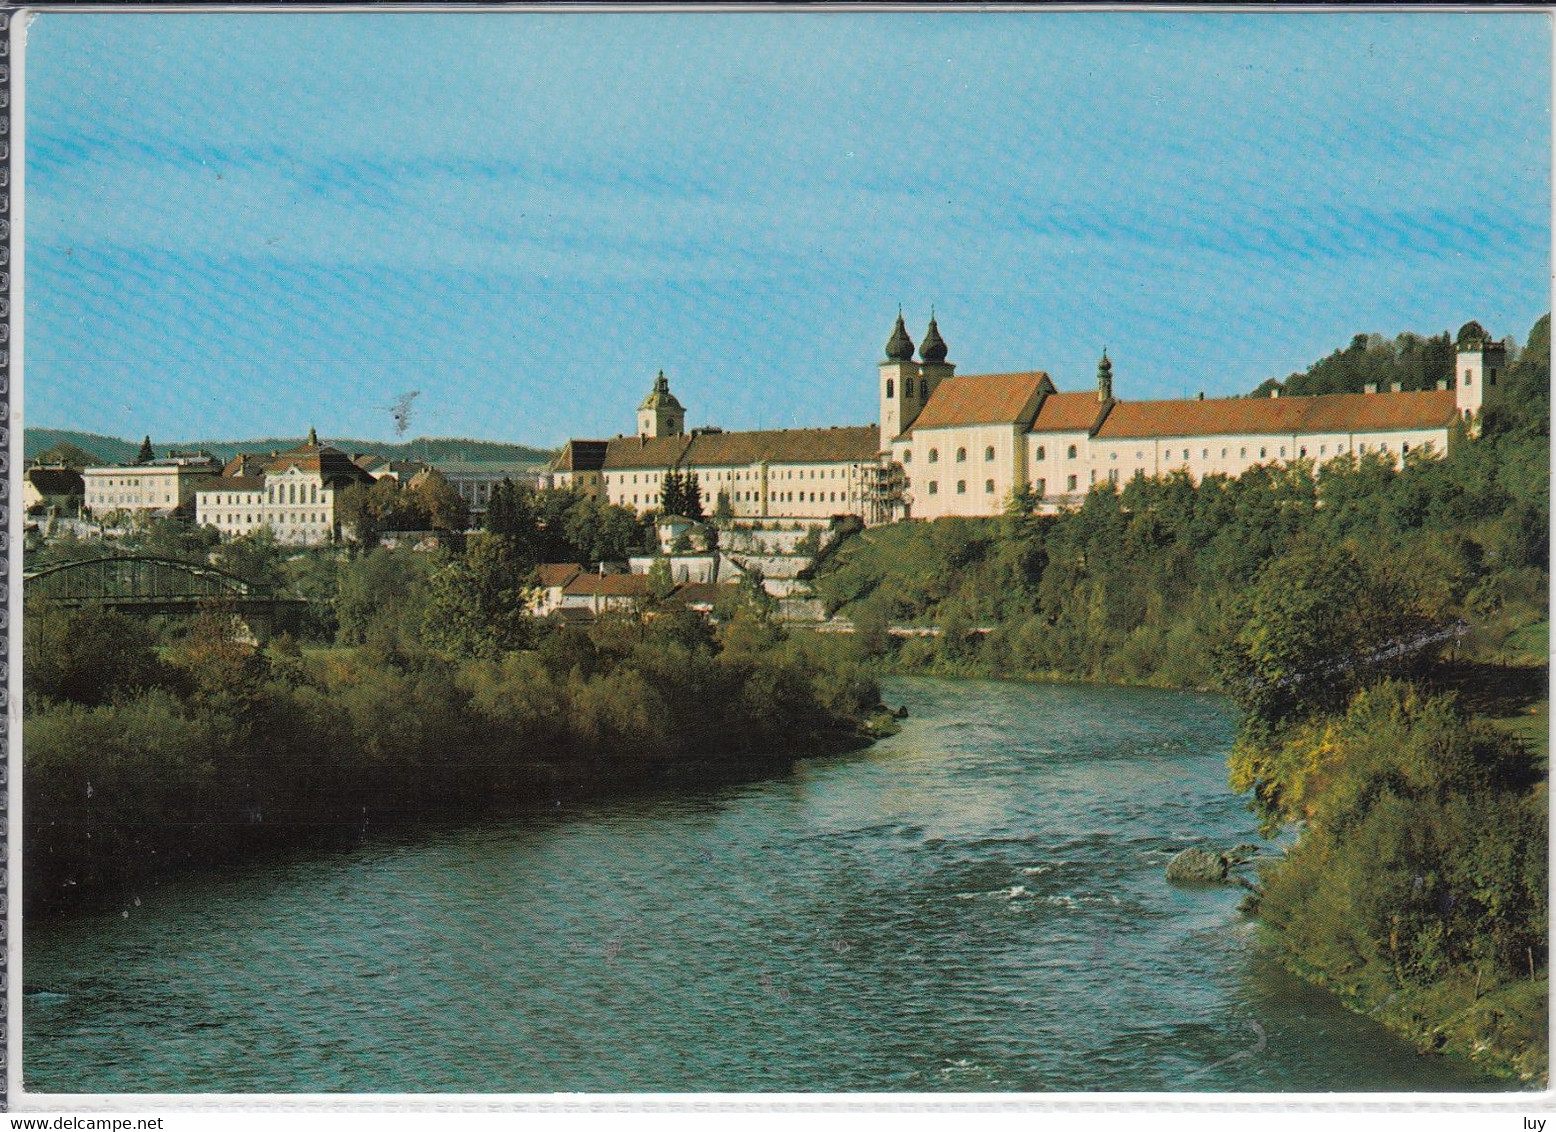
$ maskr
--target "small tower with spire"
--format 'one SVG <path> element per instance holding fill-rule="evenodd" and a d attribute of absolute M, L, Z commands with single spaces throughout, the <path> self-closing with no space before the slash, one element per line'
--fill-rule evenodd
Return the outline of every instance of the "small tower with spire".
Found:
<path fill-rule="evenodd" d="M 682 436 L 684 431 L 685 411 L 682 405 L 670 391 L 667 378 L 660 369 L 651 392 L 640 405 L 637 416 L 638 424 L 638 435 L 644 440 L 670 436 Z"/>
<path fill-rule="evenodd" d="M 306 440 L 306 445 L 310 447 L 318 447 L 319 444 L 315 428 L 311 425 Z"/>
<path fill-rule="evenodd" d="M 908 428 L 922 407 L 923 401 L 919 394 L 919 366 L 913 361 L 914 347 L 900 309 L 891 335 L 885 347 L 885 358 L 879 363 L 880 429 L 880 451 L 887 451 L 895 438 Z"/>
<path fill-rule="evenodd" d="M 1112 364 L 1104 347 L 1098 366 L 1097 375 L 1097 391 L 1098 401 L 1103 404 L 1113 401 Z"/>

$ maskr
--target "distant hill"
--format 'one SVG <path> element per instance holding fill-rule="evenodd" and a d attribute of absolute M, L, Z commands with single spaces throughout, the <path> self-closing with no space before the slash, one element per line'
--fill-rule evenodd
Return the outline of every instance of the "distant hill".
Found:
<path fill-rule="evenodd" d="M 390 459 L 437 461 L 450 460 L 528 464 L 544 464 L 555 453 L 523 445 L 459 438 L 417 438 L 409 442 L 389 443 L 349 438 L 324 437 L 325 442 L 350 453 L 374 453 Z M 26 428 L 24 438 L 24 456 L 30 459 L 61 444 L 71 444 L 104 463 L 128 462 L 134 458 L 141 442 L 70 430 L 43 428 Z M 305 437 L 278 437 L 243 440 L 165 440 L 153 437 L 153 445 L 159 456 L 169 449 L 187 450 L 202 449 L 226 459 L 238 454 L 282 450 L 303 444 Z"/>

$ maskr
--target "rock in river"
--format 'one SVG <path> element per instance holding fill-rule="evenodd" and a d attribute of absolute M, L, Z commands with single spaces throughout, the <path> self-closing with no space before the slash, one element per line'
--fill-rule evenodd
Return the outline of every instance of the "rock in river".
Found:
<path fill-rule="evenodd" d="M 1196 848 L 1191 848 L 1178 853 L 1166 866 L 1166 876 L 1169 881 L 1224 883 L 1228 878 L 1230 866 L 1227 856 Z"/>

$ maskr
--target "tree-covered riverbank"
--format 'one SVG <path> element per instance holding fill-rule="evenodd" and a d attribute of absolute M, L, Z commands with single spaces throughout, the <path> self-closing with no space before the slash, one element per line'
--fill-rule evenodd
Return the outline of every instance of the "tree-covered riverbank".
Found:
<path fill-rule="evenodd" d="M 61 908 L 170 868 L 242 859 L 261 849 L 350 842 L 370 823 L 436 812 L 473 811 L 496 799 L 551 801 L 659 784 L 729 780 L 785 766 L 797 757 L 868 744 L 879 692 L 873 680 L 845 661 L 808 651 L 755 611 L 741 610 L 716 628 L 697 615 L 605 616 L 586 629 L 535 623 L 525 648 L 484 656 L 439 651 L 421 644 L 413 621 L 380 621 L 365 644 L 300 648 L 284 639 L 263 650 L 241 642 L 230 618 L 216 609 L 162 643 L 144 623 L 109 613 L 32 610 L 28 618 L 28 709 L 25 721 L 24 895 L 29 909 Z M 384 596 L 377 611 L 408 615 L 409 604 Z"/>

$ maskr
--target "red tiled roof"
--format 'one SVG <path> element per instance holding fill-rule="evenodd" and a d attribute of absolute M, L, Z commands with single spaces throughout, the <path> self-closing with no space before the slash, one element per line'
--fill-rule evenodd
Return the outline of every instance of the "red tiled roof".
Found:
<path fill-rule="evenodd" d="M 347 453 L 328 445 L 313 445 L 305 444 L 272 456 L 265 461 L 265 471 L 274 474 L 280 474 L 293 465 L 303 472 L 319 472 L 326 481 L 337 486 L 343 483 L 360 483 L 371 484 L 374 480 Z"/>
<path fill-rule="evenodd" d="M 911 429 L 987 424 L 1017 424 L 1027 427 L 1043 386 L 1052 387 L 1048 375 L 1041 371 L 1015 373 L 957 376 L 942 380 L 913 424 Z"/>
<path fill-rule="evenodd" d="M 1267 435 L 1369 432 L 1448 427 L 1457 417 L 1455 393 L 1449 390 L 1374 394 L 1331 394 L 1305 397 L 1251 398 L 1125 402 L 1116 404 L 1096 434 L 1102 439 L 1238 434 Z"/>
<path fill-rule="evenodd" d="M 539 585 L 546 588 L 557 586 L 565 586 L 582 572 L 582 567 L 576 564 L 544 563 L 536 567 Z"/>
<path fill-rule="evenodd" d="M 648 580 L 647 575 L 579 573 L 581 574 L 566 584 L 563 593 L 573 595 L 628 596 L 643 596 L 647 594 Z"/>
<path fill-rule="evenodd" d="M 1038 411 L 1031 430 L 1037 432 L 1072 432 L 1089 431 L 1094 428 L 1105 406 L 1094 392 L 1079 392 L 1057 393 L 1047 395 Z"/>

